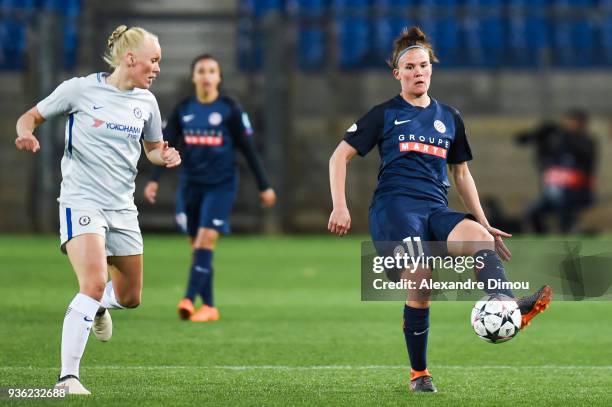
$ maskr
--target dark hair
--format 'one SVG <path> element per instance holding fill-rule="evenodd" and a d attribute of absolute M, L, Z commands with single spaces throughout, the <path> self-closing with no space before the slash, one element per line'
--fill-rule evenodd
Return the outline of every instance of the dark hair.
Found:
<path fill-rule="evenodd" d="M 211 60 L 216 61 L 219 67 L 219 73 L 221 81 L 220 82 L 217 88 L 218 92 L 222 92 L 223 88 L 223 75 L 219 61 L 211 54 L 207 53 L 203 53 L 195 57 L 192 61 L 190 65 L 190 73 L 192 78 L 195 67 L 199 61 L 204 60 Z"/>
<path fill-rule="evenodd" d="M 190 65 L 190 71 L 192 74 L 194 70 L 196 65 L 199 61 L 208 59 L 216 61 L 218 63 L 217 59 L 211 54 L 205 53 L 197 56 L 193 59 Z"/>
<path fill-rule="evenodd" d="M 413 26 L 409 28 L 407 26 L 395 40 L 394 43 L 393 51 L 389 60 L 387 60 L 387 64 L 393 69 L 398 68 L 397 61 L 399 54 L 408 47 L 417 45 L 423 47 L 428 51 L 429 57 L 431 63 L 438 62 L 437 58 L 430 43 L 429 43 L 425 34 L 418 26 Z"/>

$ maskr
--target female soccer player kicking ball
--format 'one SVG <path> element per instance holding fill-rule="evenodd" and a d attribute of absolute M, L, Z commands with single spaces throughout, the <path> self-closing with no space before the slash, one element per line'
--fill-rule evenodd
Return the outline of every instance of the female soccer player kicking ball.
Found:
<path fill-rule="evenodd" d="M 79 291 L 69 305 L 63 323 L 61 346 L 61 370 L 57 386 L 67 387 L 69 394 L 91 394 L 79 380 L 79 366 L 92 326 L 96 338 L 108 342 L 112 333 L 112 323 L 108 309 L 136 308 L 140 303 L 143 271 L 143 244 L 137 217 L 138 213 L 133 201 L 138 160 L 141 152 L 140 139 L 142 134 L 147 159 L 158 166 L 177 167 L 181 161 L 178 152 L 163 142 L 159 109 L 155 97 L 148 89 L 160 71 L 161 49 L 156 36 L 139 27 L 128 27 L 121 25 L 110 35 L 104 60 L 114 69 L 111 74 L 97 73 L 68 80 L 59 85 L 54 92 L 20 117 L 17 123 L 16 148 L 36 153 L 41 147 L 33 132 L 44 120 L 60 115 L 67 115 L 64 153 L 61 164 L 62 178 L 59 202 L 61 249 L 67 254 L 79 282 Z M 112 279 L 107 282 L 109 271 Z"/>
<path fill-rule="evenodd" d="M 343 236 L 350 230 L 351 220 L 345 197 L 346 167 L 351 158 L 358 154 L 363 156 L 378 145 L 382 163 L 380 167 L 378 182 L 369 214 L 370 233 L 374 242 L 401 242 L 405 239 L 418 237 L 423 241 L 446 241 L 448 251 L 451 255 L 481 257 L 485 264 L 477 273 L 477 280 L 487 282 L 489 278 L 507 282 L 500 258 L 507 260 L 511 255 L 501 239 L 511 235 L 490 226 L 481 207 L 476 187 L 467 165 L 472 156 L 466 136 L 463 120 L 456 109 L 438 102 L 428 95 L 432 71 L 432 63 L 438 61 L 424 33 L 417 27 L 411 27 L 395 40 L 392 57 L 389 62 L 394 78 L 400 82 L 401 94 L 375 107 L 349 128 L 330 159 L 330 179 L 333 207 L 328 226 L 330 232 Z M 436 392 L 426 363 L 426 355 L 429 326 L 429 297 L 414 299 L 409 297 L 404 308 L 404 334 L 411 365 L 411 391 Z M 534 316 L 546 308 L 552 296 L 550 287 L 544 286 L 536 294 L 518 300 L 522 316 L 522 327 L 526 326 Z M 449 186 L 446 168 L 448 163 L 455 186 L 470 214 L 456 212 L 448 207 L 447 192 Z M 510 290 L 495 290 L 501 293 L 514 297 Z"/>
<path fill-rule="evenodd" d="M 184 297 L 178 304 L 179 318 L 198 322 L 217 321 L 220 316 L 213 299 L 213 254 L 220 233 L 228 234 L 230 230 L 229 218 L 237 190 L 238 176 L 236 164 L 236 149 L 241 150 L 257 180 L 260 201 L 264 207 L 272 207 L 277 199 L 253 144 L 252 129 L 247 115 L 236 101 L 220 93 L 222 74 L 218 61 L 210 55 L 205 54 L 195 57 L 191 65 L 191 79 L 194 85 L 194 94 L 177 105 L 164 130 L 164 137 L 171 146 L 181 146 L 184 162 L 181 168 L 176 208 L 177 222 L 183 231 L 188 233 L 193 255 L 187 289 Z M 149 202 L 154 203 L 159 186 L 158 182 L 162 168 L 156 168 L 151 181 L 145 186 L 144 195 Z M 202 306 L 196 311 L 194 305 L 196 294 L 202 297 Z"/>

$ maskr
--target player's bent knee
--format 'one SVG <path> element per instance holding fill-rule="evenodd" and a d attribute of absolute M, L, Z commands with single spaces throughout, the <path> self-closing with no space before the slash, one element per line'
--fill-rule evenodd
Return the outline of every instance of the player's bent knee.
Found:
<path fill-rule="evenodd" d="M 462 251 L 464 255 L 473 255 L 482 250 L 495 250 L 494 238 L 484 227 L 480 227 L 478 230 L 469 235 L 469 237 L 464 244 Z"/>
<path fill-rule="evenodd" d="M 194 249 L 207 249 L 211 250 L 215 248 L 219 236 L 219 232 L 213 229 L 204 228 L 199 230 L 196 238 L 193 245 Z"/>
<path fill-rule="evenodd" d="M 99 301 L 102 297 L 106 286 L 106 282 L 100 279 L 96 281 L 86 281 L 80 284 L 80 292 L 94 299 Z"/>
<path fill-rule="evenodd" d="M 133 309 L 137 308 L 140 304 L 140 299 L 136 300 L 129 301 L 126 303 L 121 305 L 124 306 L 126 308 Z"/>
<path fill-rule="evenodd" d="M 118 298 L 119 305 L 120 303 L 124 308 L 128 308 L 132 309 L 136 308 L 140 305 L 141 301 L 141 298 L 140 293 L 137 295 L 131 296 L 124 299 L 120 298 Z"/>
<path fill-rule="evenodd" d="M 494 238 L 486 229 L 482 228 L 478 235 L 478 241 L 487 242 L 493 242 L 494 240 Z"/>
<path fill-rule="evenodd" d="M 203 249 L 214 250 L 216 246 L 216 241 L 196 240 L 196 241 L 193 245 L 193 249 Z"/>

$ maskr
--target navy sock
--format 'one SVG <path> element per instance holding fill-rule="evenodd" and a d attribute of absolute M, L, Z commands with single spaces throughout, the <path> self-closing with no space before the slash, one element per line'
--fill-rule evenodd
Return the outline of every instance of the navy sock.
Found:
<path fill-rule="evenodd" d="M 201 267 L 209 271 L 205 273 L 205 277 L 199 291 L 200 296 L 202 297 L 203 303 L 211 307 L 214 307 L 213 296 L 213 274 L 214 270 L 212 266 L 213 255 L 213 251 L 205 249 L 200 250 L 199 259 Z"/>
<path fill-rule="evenodd" d="M 212 251 L 205 249 L 196 249 L 193 253 L 193 262 L 190 271 L 190 276 L 185 297 L 193 301 L 195 300 L 195 296 L 200 293 L 207 280 L 210 273 L 210 267 L 212 256 Z"/>
<path fill-rule="evenodd" d="M 485 286 L 484 291 L 488 294 L 500 293 L 508 296 L 514 298 L 513 292 L 509 289 L 504 289 L 500 288 L 490 289 L 488 287 L 488 279 L 501 280 L 501 282 L 508 282 L 505 274 L 504 267 L 501 260 L 496 252 L 492 250 L 485 249 L 478 251 L 473 255 L 477 262 L 479 257 L 483 262 L 484 266 L 476 271 L 476 278 L 478 282 L 483 282 Z"/>
<path fill-rule="evenodd" d="M 419 309 L 421 308 L 415 308 L 405 305 L 404 310 L 404 318 L 403 329 L 407 348 L 412 369 L 419 371 L 425 370 L 427 366 L 426 361 L 427 346 L 429 325 L 429 308 Z"/>

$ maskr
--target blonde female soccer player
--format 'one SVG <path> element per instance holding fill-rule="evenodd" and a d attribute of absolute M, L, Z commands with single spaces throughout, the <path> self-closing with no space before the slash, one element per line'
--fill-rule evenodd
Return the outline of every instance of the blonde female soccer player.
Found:
<path fill-rule="evenodd" d="M 113 69 L 112 73 L 95 73 L 85 77 L 76 77 L 62 83 L 47 97 L 21 116 L 17 122 L 16 148 L 36 153 L 41 147 L 33 132 L 45 120 L 58 115 L 67 115 L 64 155 L 61 162 L 62 178 L 59 202 L 61 250 L 67 253 L 79 283 L 79 291 L 71 301 L 64 318 L 61 343 L 61 372 L 56 386 L 66 386 L 70 394 L 91 394 L 79 380 L 79 365 L 92 327 L 97 339 L 104 341 L 111 339 L 112 323 L 108 309 L 136 308 L 140 303 L 143 271 L 143 244 L 137 217 L 138 213 L 133 201 L 137 164 L 141 151 L 141 136 L 147 157 L 153 164 L 175 168 L 181 161 L 178 152 L 163 142 L 159 109 L 155 97 L 148 89 L 160 72 L 161 49 L 157 37 L 142 28 L 122 26 L 116 28 L 108 40 L 108 46 L 104 59 Z M 107 282 L 109 272 L 112 280 Z"/>

